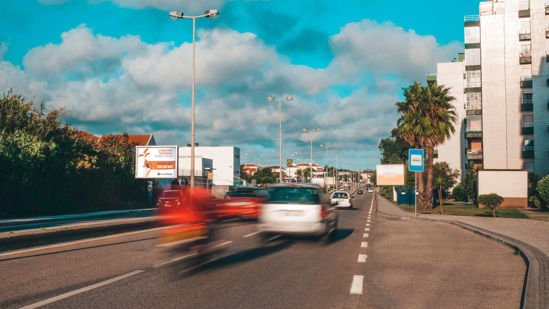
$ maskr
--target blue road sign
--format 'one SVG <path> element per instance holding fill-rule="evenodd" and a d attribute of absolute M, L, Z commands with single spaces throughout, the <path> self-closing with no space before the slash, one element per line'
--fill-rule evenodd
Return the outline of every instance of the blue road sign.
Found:
<path fill-rule="evenodd" d="M 424 153 L 423 149 L 409 149 L 409 162 L 408 167 L 409 171 L 419 172 L 423 172 L 424 170 Z"/>

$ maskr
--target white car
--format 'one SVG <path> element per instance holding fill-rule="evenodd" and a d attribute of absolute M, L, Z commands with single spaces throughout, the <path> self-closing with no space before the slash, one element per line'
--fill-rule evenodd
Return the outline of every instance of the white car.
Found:
<path fill-rule="evenodd" d="M 353 208 L 351 198 L 348 192 L 344 191 L 336 191 L 332 193 L 331 198 L 331 204 L 337 206 L 335 207 L 340 207 Z"/>
<path fill-rule="evenodd" d="M 266 203 L 260 206 L 260 212 L 258 220 L 258 229 L 260 238 L 265 242 L 275 234 L 292 235 L 302 235 L 321 236 L 324 241 L 329 240 L 330 237 L 337 228 L 338 216 L 334 209 L 330 204 L 321 187 L 315 185 L 295 184 L 283 184 L 272 186 L 269 190 L 269 197 Z"/>

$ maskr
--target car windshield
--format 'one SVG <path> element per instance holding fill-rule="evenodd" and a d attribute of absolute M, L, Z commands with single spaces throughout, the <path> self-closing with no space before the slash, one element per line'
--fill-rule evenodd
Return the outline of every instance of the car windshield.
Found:
<path fill-rule="evenodd" d="M 338 198 L 347 199 L 348 197 L 347 193 L 341 192 L 337 192 L 333 194 L 332 198 Z"/>
<path fill-rule="evenodd" d="M 180 197 L 181 195 L 179 191 L 175 191 L 174 190 L 170 191 L 164 191 L 161 195 L 161 197 Z"/>
<path fill-rule="evenodd" d="M 312 204 L 320 204 L 320 196 L 316 188 L 298 187 L 274 187 L 269 190 L 269 202 L 274 203 L 289 203 Z"/>

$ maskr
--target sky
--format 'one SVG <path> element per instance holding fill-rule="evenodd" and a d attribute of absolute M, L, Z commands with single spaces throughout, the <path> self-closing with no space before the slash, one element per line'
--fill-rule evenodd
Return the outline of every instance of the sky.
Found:
<path fill-rule="evenodd" d="M 188 19 L 173 21 L 168 16 L 168 11 L 177 10 L 187 15 L 198 15 L 209 9 L 219 9 L 218 19 L 201 18 L 196 21 L 196 142 L 202 145 L 236 146 L 241 149 L 241 163 L 279 164 L 279 126 L 278 103 L 267 102 L 267 97 L 293 96 L 295 101 L 282 103 L 284 161 L 309 162 L 310 138 L 302 129 L 321 129 L 313 138 L 313 162 L 334 165 L 337 154 L 339 167 L 357 170 L 374 169 L 380 158 L 378 146 L 380 139 L 389 136 L 398 118 L 394 104 L 401 99 L 402 89 L 415 81 L 424 82 L 426 74 L 436 72 L 436 63 L 450 61 L 463 51 L 463 15 L 478 15 L 478 1 L 446 0 L 399 1 L 395 0 L 349 0 L 342 2 L 326 0 L 3 0 L 0 6 L 0 95 L 12 90 L 36 103 L 44 102 L 48 109 L 66 108 L 65 121 L 74 127 L 97 135 L 127 132 L 131 134 L 153 134 L 159 145 L 184 145 L 190 143 L 192 64 L 192 21 Z M 327 156 L 319 144 L 334 144 Z"/>

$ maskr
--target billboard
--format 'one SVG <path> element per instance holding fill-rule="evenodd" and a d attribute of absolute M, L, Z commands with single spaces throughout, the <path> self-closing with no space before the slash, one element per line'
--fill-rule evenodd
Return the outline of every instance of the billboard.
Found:
<path fill-rule="evenodd" d="M 382 186 L 386 185 L 388 186 L 405 185 L 405 170 L 403 164 L 386 164 L 384 165 L 376 165 L 377 185 Z"/>
<path fill-rule="evenodd" d="M 135 178 L 146 178 L 151 179 L 166 178 L 170 179 L 177 178 L 178 146 L 136 146 L 136 155 Z"/>

